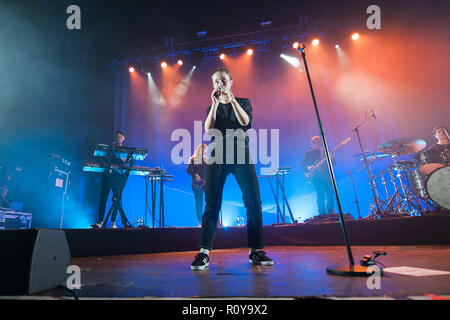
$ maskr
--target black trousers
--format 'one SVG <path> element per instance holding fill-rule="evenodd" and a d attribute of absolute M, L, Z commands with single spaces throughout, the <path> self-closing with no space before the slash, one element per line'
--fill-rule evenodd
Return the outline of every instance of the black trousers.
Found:
<path fill-rule="evenodd" d="M 98 216 L 99 222 L 103 221 L 105 214 L 106 206 L 110 192 L 113 191 L 113 197 L 120 197 L 120 191 L 122 187 L 125 182 L 125 175 L 113 172 L 110 174 L 103 174 L 101 184 L 100 197 L 98 211 Z M 111 222 L 115 222 L 118 214 L 118 210 L 114 210 L 111 215 Z"/>
<path fill-rule="evenodd" d="M 198 222 L 200 223 L 202 222 L 203 210 L 204 209 L 203 206 L 204 201 L 203 200 L 203 196 L 204 192 L 202 188 L 197 186 L 192 185 L 192 189 L 194 194 L 196 210 L 196 214 Z"/>
<path fill-rule="evenodd" d="M 248 247 L 255 249 L 260 249 L 264 247 L 263 240 L 263 233 L 262 212 L 259 186 L 255 169 L 253 164 L 219 164 L 213 163 L 206 166 L 206 184 L 205 193 L 206 205 L 202 220 L 201 238 L 199 247 L 211 250 L 213 243 L 222 202 L 222 197 L 224 185 L 227 177 L 231 172 L 234 175 L 243 194 L 243 199 L 247 212 L 247 225 Z"/>
<path fill-rule="evenodd" d="M 315 190 L 317 195 L 317 204 L 319 215 L 328 214 L 333 212 L 334 206 L 334 193 L 331 180 L 329 176 L 323 175 L 325 176 L 316 176 L 312 181 Z"/>

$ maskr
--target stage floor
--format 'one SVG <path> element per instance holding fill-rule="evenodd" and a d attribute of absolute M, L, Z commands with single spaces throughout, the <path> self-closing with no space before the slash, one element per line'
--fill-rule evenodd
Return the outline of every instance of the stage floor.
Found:
<path fill-rule="evenodd" d="M 215 250 L 211 252 L 210 268 L 204 271 L 190 271 L 190 265 L 196 251 L 95 257 L 72 258 L 71 264 L 81 267 L 81 289 L 75 290 L 79 298 L 121 298 L 230 297 L 317 297 L 321 298 L 378 297 L 385 299 L 430 299 L 436 296 L 447 297 L 450 293 L 450 275 L 417 276 L 403 275 L 386 272 L 381 278 L 380 289 L 368 289 L 367 278 L 334 276 L 326 273 L 326 267 L 337 264 L 346 264 L 348 260 L 345 246 L 276 246 L 264 249 L 275 262 L 274 266 L 266 267 L 250 265 L 248 261 L 248 249 L 244 248 Z M 377 259 L 388 268 L 405 266 L 450 272 L 450 245 L 434 245 L 430 246 L 357 246 L 352 248 L 356 264 L 365 255 L 377 250 L 387 251 L 387 255 Z"/>

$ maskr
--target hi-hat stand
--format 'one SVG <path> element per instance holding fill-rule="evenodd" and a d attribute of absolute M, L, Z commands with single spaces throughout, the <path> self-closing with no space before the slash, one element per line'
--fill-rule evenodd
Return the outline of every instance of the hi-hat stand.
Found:
<path fill-rule="evenodd" d="M 404 182 L 399 165 L 399 163 L 397 160 L 398 155 L 394 152 L 390 154 L 393 159 L 394 165 L 393 170 L 397 172 L 396 176 L 398 179 L 400 184 L 398 187 L 394 184 L 395 191 L 391 198 L 388 192 L 387 197 L 388 201 L 387 205 L 381 214 L 381 217 L 388 215 L 393 212 L 396 215 L 406 215 L 417 214 L 423 210 L 422 206 L 417 198 L 410 190 Z"/>
<path fill-rule="evenodd" d="M 341 227 L 343 233 L 349 261 L 349 265 L 335 266 L 329 267 L 326 269 L 327 273 L 336 275 L 355 276 L 369 276 L 375 272 L 373 268 L 371 269 L 365 266 L 355 265 L 348 237 L 346 226 L 344 219 L 341 205 L 334 173 L 330 154 L 327 142 L 321 120 L 313 89 L 311 80 L 306 60 L 305 46 L 304 44 L 298 47 L 298 49 L 301 54 L 304 64 L 307 76 L 315 111 L 322 140 L 329 171 L 338 207 Z"/>

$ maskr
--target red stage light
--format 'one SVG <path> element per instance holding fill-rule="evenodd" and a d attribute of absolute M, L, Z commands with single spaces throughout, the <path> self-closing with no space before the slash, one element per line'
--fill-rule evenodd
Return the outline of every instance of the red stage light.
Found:
<path fill-rule="evenodd" d="M 164 60 L 162 63 L 161 61 L 161 66 L 162 68 L 166 68 L 167 66 L 167 64 Z"/>
<path fill-rule="evenodd" d="M 178 65 L 181 65 L 179 66 L 183 65 L 183 61 L 181 59 L 177 61 Z"/>
<path fill-rule="evenodd" d="M 317 46 L 319 43 L 319 39 L 315 39 L 312 41 L 312 45 L 314 46 Z"/>
<path fill-rule="evenodd" d="M 129 72 L 131 73 L 135 72 L 135 71 L 134 67 L 129 67 Z"/>
<path fill-rule="evenodd" d="M 358 33 L 354 33 L 352 36 L 353 41 L 354 40 L 357 40 L 359 38 L 359 34 Z"/>
<path fill-rule="evenodd" d="M 247 52 L 248 55 L 252 55 L 253 54 L 253 50 L 252 49 L 248 49 Z"/>

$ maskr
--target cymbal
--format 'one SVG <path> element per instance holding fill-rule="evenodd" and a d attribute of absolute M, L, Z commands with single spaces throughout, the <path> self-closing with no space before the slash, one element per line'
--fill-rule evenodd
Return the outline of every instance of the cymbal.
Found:
<path fill-rule="evenodd" d="M 390 154 L 405 155 L 422 151 L 426 147 L 426 143 L 423 139 L 407 138 L 401 138 L 390 140 L 378 146 L 379 151 L 386 154 Z"/>
<path fill-rule="evenodd" d="M 367 159 L 371 160 L 386 157 L 390 155 L 384 153 L 378 152 L 374 152 L 366 151 L 364 153 Z M 363 153 L 357 153 L 359 154 L 354 154 L 353 157 L 356 157 L 360 159 L 360 160 L 364 160 Z"/>
<path fill-rule="evenodd" d="M 416 163 L 413 161 L 399 161 L 397 162 L 398 168 L 398 170 L 403 171 L 407 171 L 416 167 Z M 389 168 L 395 170 L 397 170 L 397 166 L 394 165 L 390 165 Z"/>

